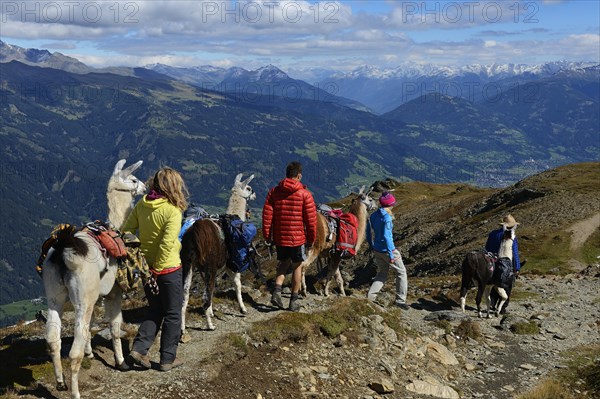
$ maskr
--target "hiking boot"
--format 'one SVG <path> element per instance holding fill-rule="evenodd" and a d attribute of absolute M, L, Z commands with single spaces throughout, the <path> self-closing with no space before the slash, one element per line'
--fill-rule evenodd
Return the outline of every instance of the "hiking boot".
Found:
<path fill-rule="evenodd" d="M 164 364 L 160 364 L 159 369 L 161 371 L 166 372 L 171 370 L 180 366 L 184 363 L 181 359 L 177 358 L 171 363 Z"/>
<path fill-rule="evenodd" d="M 144 369 L 150 369 L 151 367 L 151 363 L 149 358 L 147 355 L 143 355 L 136 351 L 131 351 L 128 357 L 127 362 L 129 364 L 134 364 L 139 366 Z"/>
<path fill-rule="evenodd" d="M 291 299 L 290 302 L 288 310 L 294 312 L 298 312 L 300 309 L 300 305 L 298 299 Z"/>
<path fill-rule="evenodd" d="M 279 292 L 273 292 L 272 296 L 270 301 L 272 305 L 281 309 L 285 308 L 284 307 L 281 297 L 281 293 Z"/>
<path fill-rule="evenodd" d="M 411 307 L 408 304 L 404 303 L 395 303 L 395 306 L 398 307 L 403 310 L 407 310 Z"/>

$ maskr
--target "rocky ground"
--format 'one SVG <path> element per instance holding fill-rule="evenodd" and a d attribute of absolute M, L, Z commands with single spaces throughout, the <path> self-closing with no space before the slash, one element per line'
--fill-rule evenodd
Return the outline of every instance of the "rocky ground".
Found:
<path fill-rule="evenodd" d="M 510 399 L 571 368 L 568 356 L 575 354 L 600 362 L 600 265 L 587 265 L 598 262 L 600 237 L 599 164 L 580 164 L 548 171 L 501 190 L 482 189 L 459 185 L 434 185 L 422 183 L 378 183 L 378 189 L 393 189 L 399 205 L 395 208 L 394 237 L 409 271 L 409 310 L 393 308 L 392 275 L 376 305 L 364 300 L 374 271 L 372 263 L 362 253 L 342 268 L 350 298 L 317 296 L 314 292 L 303 300 L 300 314 L 271 308 L 267 287 L 254 288 L 247 279 L 244 297 L 250 313 L 244 317 L 237 308 L 232 290 L 221 292 L 215 303 L 217 331 L 206 331 L 198 294 L 193 298 L 187 320 L 191 341 L 181 345 L 178 352 L 186 364 L 165 374 L 157 370 L 121 372 L 114 369 L 113 353 L 104 321 L 94 326 L 94 359 L 85 361 L 80 380 L 82 397 L 100 399 L 251 398 L 467 398 Z M 507 317 L 479 319 L 474 308 L 475 288 L 469 293 L 467 314 L 459 312 L 459 267 L 465 253 L 482 246 L 489 231 L 497 227 L 499 219 L 509 211 L 522 223 L 518 231 L 520 251 L 529 261 L 514 289 Z M 45 351 L 42 322 L 0 331 L 0 388 L 11 387 L 3 397 L 67 399 L 70 393 L 56 391 L 50 360 Z M 142 314 L 143 301 L 126 301 L 124 350 L 127 354 Z M 68 352 L 72 337 L 72 313 L 64 314 L 63 361 L 68 374 Z M 580 376 L 573 377 L 568 398 L 592 399 L 599 394 L 587 392 Z M 272 281 L 275 260 L 264 262 L 266 273 Z M 158 361 L 156 344 L 149 355 Z M 100 310 L 95 320 L 103 320 Z M 306 274 L 312 278 L 314 268 Z"/>
<path fill-rule="evenodd" d="M 247 289 L 246 302 L 252 306 L 246 318 L 241 316 L 232 300 L 221 297 L 217 304 L 217 331 L 205 331 L 204 319 L 193 311 L 188 331 L 192 340 L 180 346 L 179 353 L 186 364 L 166 374 L 157 370 L 120 372 L 113 369 L 112 348 L 101 332 L 94 337 L 95 357 L 81 373 L 81 391 L 84 398 L 133 398 L 137 399 L 168 398 L 297 398 L 305 397 L 332 398 L 472 398 L 507 399 L 527 391 L 556 370 L 566 366 L 561 354 L 584 345 L 600 343 L 600 296 L 599 292 L 600 266 L 595 265 L 580 273 L 559 277 L 522 276 L 517 282 L 510 314 L 502 318 L 478 319 L 473 307 L 465 314 L 458 312 L 458 278 L 442 277 L 435 279 L 411 279 L 410 284 L 410 309 L 402 310 L 389 306 L 370 305 L 364 298 L 364 290 L 351 290 L 351 299 L 345 300 L 335 295 L 328 298 L 312 295 L 302 300 L 303 306 L 300 314 L 275 310 L 268 305 L 269 295 L 258 290 Z M 341 304 L 370 310 L 340 335 L 330 337 L 318 332 L 269 340 L 256 333 L 256 324 L 275 327 L 285 317 L 291 322 Z M 47 375 L 31 382 L 30 388 L 22 390 L 18 398 L 69 398 L 68 393 L 55 391 L 53 378 Z M 531 321 L 540 328 L 533 334 L 515 334 L 510 327 Z M 379 296 L 383 304 L 392 303 L 392 293 L 388 291 Z M 32 356 L 32 362 L 47 363 L 48 357 L 39 353 Z M 473 324 L 461 323 L 471 331 L 460 331 L 461 320 L 469 320 Z M 157 351 L 154 347 L 150 356 L 157 361 Z M 475 294 L 474 288 L 467 303 L 471 305 Z M 65 355 L 70 341 L 65 340 Z M 388 318 L 388 313 L 399 317 Z"/>

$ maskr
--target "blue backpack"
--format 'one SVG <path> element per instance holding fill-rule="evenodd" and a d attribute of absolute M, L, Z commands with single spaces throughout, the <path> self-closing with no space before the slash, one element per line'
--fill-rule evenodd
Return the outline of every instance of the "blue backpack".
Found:
<path fill-rule="evenodd" d="M 208 212 L 206 212 L 203 208 L 196 205 L 193 202 L 186 210 L 183 216 L 184 218 L 182 222 L 182 226 L 178 238 L 181 243 L 183 236 L 192 225 L 198 220 L 209 216 Z"/>
<path fill-rule="evenodd" d="M 222 215 L 220 218 L 225 238 L 225 241 L 228 252 L 228 259 L 227 264 L 230 269 L 235 272 L 244 272 L 251 266 L 254 250 L 252 246 L 252 242 L 257 233 L 257 227 L 252 223 L 243 221 L 236 215 Z"/>

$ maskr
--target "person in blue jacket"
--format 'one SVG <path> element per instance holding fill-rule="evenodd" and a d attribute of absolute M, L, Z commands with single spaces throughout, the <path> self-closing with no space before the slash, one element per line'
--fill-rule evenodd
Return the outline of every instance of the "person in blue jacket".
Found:
<path fill-rule="evenodd" d="M 502 227 L 491 232 L 489 234 L 485 247 L 487 251 L 498 255 L 502 239 L 504 232 L 504 228 L 509 229 L 513 229 L 519 224 L 512 215 L 509 214 L 505 216 L 500 224 Z M 518 242 L 516 237 L 514 238 L 512 250 L 512 258 L 514 277 L 517 277 L 519 273 L 521 266 L 519 255 Z M 500 311 L 501 314 L 505 314 L 510 300 L 510 296 L 514 282 L 514 278 L 513 279 L 505 290 L 509 297 Z M 499 299 L 499 296 L 496 290 L 492 290 L 490 296 L 492 309 L 494 308 Z"/>
<path fill-rule="evenodd" d="M 394 269 L 396 275 L 395 282 L 396 294 L 395 305 L 405 309 L 410 308 L 406 302 L 408 282 L 407 281 L 407 272 L 400 253 L 396 248 L 394 243 L 392 234 L 393 222 L 392 207 L 395 205 L 396 201 L 393 195 L 387 192 L 383 192 L 379 200 L 381 207 L 370 216 L 367 228 L 367 239 L 370 248 L 374 254 L 374 259 L 377 269 L 377 273 L 371 286 L 368 293 L 368 299 L 372 301 L 376 300 L 377 295 L 381 290 L 387 278 L 390 268 Z"/>

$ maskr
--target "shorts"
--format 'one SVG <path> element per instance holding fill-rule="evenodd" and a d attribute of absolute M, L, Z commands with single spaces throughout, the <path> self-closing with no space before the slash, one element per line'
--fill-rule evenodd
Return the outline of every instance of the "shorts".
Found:
<path fill-rule="evenodd" d="M 293 247 L 276 246 L 277 252 L 277 261 L 286 261 L 291 258 L 292 263 L 299 263 L 305 260 L 306 256 L 305 245 Z"/>

